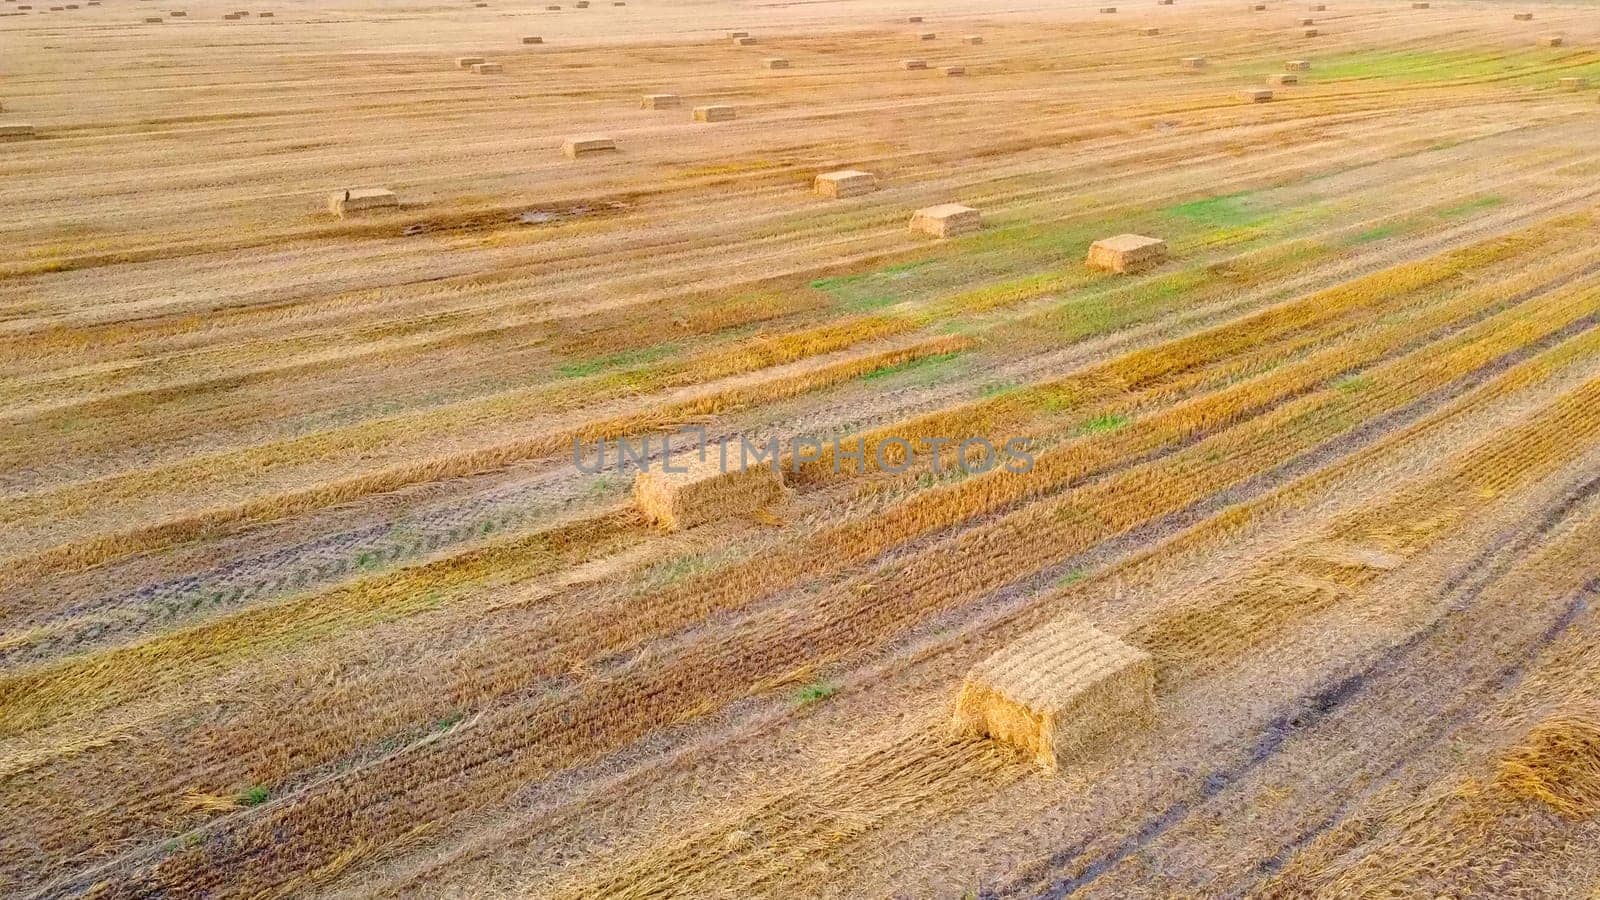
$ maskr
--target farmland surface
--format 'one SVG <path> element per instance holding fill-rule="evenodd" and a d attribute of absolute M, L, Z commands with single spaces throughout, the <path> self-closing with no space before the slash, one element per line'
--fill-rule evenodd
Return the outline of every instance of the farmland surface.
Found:
<path fill-rule="evenodd" d="M 113 0 L 70 8 L 0 3 L 0 124 L 31 123 L 34 135 L 0 142 L 0 897 L 1594 897 L 1600 877 L 1600 10 L 1594 3 L 1329 0 L 1325 12 L 1289 0 L 1142 0 L 1107 13 L 1078 0 L 596 0 L 585 9 L 528 0 L 247 0 Z M 954 697 L 973 665 L 1065 615 L 1081 618 L 1154 660 L 1155 712 L 1053 774 L 1007 745 L 950 730 Z M 574 442 L 659 439 L 692 425 L 716 441 L 908 439 L 915 457 L 835 470 L 832 456 L 786 458 L 782 499 L 756 511 L 668 532 L 635 509 L 632 473 L 575 464 Z M 1092 241 L 1125 232 L 1162 237 L 1170 258 L 1147 271 L 1115 276 L 1083 265 Z M 1029 472 L 933 466 L 931 440 L 1031 446 Z M 907 230 L 913 211 L 948 202 L 980 210 L 980 232 L 939 241 Z M 839 168 L 873 172 L 878 189 L 846 200 L 815 196 L 811 179 Z M 329 195 L 381 186 L 401 205 L 339 218 Z M 599 132 L 617 151 L 566 158 L 563 139 Z M 733 121 L 694 122 L 690 108 L 732 105 Z M 503 64 L 499 75 L 461 69 L 464 55 Z M 640 108 L 655 93 L 679 94 L 679 108 Z"/>

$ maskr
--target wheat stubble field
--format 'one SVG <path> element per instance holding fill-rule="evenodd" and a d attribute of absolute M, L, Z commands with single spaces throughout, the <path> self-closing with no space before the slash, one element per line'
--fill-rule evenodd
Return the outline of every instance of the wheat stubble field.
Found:
<path fill-rule="evenodd" d="M 61 9 L 0 7 L 0 125 L 32 125 L 0 144 L 0 892 L 17 897 L 1592 897 L 1600 881 L 1600 7 L 1546 2 L 1213 2 L 1099 6 L 1003 0 L 756 2 L 343 2 L 118 0 Z M 830 458 L 785 457 L 782 492 L 688 528 L 665 529 L 633 500 L 633 474 L 575 465 L 573 443 L 664 436 L 688 425 L 719 441 L 805 434 L 912 442 L 915 458 L 835 471 Z M 1093 722 L 1059 759 L 951 716 L 995 709 L 1008 679 L 1041 698 L 1092 685 L 1062 722 Z M 1035 461 L 1027 472 L 931 465 L 933 440 L 1025 438 Z M 1123 232 L 1161 237 L 1167 259 L 1126 275 L 1086 267 L 1090 243 Z M 951 202 L 979 210 L 982 229 L 942 241 L 907 230 L 913 211 Z M 400 205 L 335 216 L 329 195 L 366 187 L 392 190 Z M 819 173 L 869 171 L 877 189 L 838 199 L 812 192 Z M 617 150 L 563 156 L 566 138 L 600 134 Z M 733 106 L 732 121 L 695 121 L 700 106 Z"/>

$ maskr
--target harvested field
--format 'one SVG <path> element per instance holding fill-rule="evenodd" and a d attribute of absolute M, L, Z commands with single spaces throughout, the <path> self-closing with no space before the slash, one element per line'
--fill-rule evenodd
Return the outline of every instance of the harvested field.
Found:
<path fill-rule="evenodd" d="M 1593 3 L 1337 3 L 1325 14 L 1232 0 L 1122 5 L 815 3 L 293 3 L 249 11 L 199 0 L 179 10 L 111 2 L 0 12 L 0 791 L 0 897 L 1594 897 L 1600 890 L 1600 478 L 1600 35 Z"/>

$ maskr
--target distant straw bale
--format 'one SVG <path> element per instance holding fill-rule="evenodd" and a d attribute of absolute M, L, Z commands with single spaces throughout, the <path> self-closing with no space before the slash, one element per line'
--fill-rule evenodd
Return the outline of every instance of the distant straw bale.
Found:
<path fill-rule="evenodd" d="M 1158 36 L 1160 33 L 1160 29 L 1155 27 L 1146 27 L 1140 29 L 1139 33 L 1143 36 Z"/>
<path fill-rule="evenodd" d="M 907 70 L 923 70 L 927 69 L 927 64 L 925 60 L 919 59 L 906 59 L 901 62 L 902 69 Z"/>
<path fill-rule="evenodd" d="M 1092 268 L 1121 274 L 1137 272 L 1157 264 L 1166 258 L 1167 244 L 1162 239 L 1135 234 L 1126 233 L 1096 241 L 1091 245 L 1086 262 Z"/>
<path fill-rule="evenodd" d="M 962 38 L 962 43 L 970 45 L 981 45 L 984 41 L 983 37 L 978 35 L 967 35 Z"/>
<path fill-rule="evenodd" d="M 788 59 L 784 58 L 768 58 L 763 60 L 763 67 L 774 70 L 790 68 L 790 63 Z"/>
<path fill-rule="evenodd" d="M 1065 616 L 1018 639 L 974 666 L 967 676 L 956 702 L 951 728 L 960 736 L 985 737 L 1017 747 L 1050 772 L 1081 760 L 1113 737 L 1149 723 L 1154 717 L 1154 667 L 1150 656 L 1074 616 Z"/>
<path fill-rule="evenodd" d="M 1576 91 L 1586 88 L 1588 83 L 1586 78 L 1574 76 L 1572 77 L 1563 77 L 1558 79 L 1558 86 L 1563 89 Z"/>
<path fill-rule="evenodd" d="M 814 180 L 814 192 L 819 196 L 841 199 L 863 195 L 875 191 L 877 186 L 876 179 L 872 173 L 856 170 L 839 170 L 818 175 Z"/>
<path fill-rule="evenodd" d="M 1207 61 L 1206 57 L 1200 56 L 1184 57 L 1181 61 L 1183 67 L 1197 69 L 1206 67 Z"/>
<path fill-rule="evenodd" d="M 679 96 L 674 94 L 666 94 L 648 94 L 641 97 L 640 107 L 644 109 L 667 109 L 678 108 L 681 104 Z"/>
<path fill-rule="evenodd" d="M 470 69 L 474 66 L 481 64 L 487 61 L 484 57 L 478 56 L 466 56 L 464 57 L 457 57 L 456 62 L 458 68 L 465 69 Z"/>
<path fill-rule="evenodd" d="M 1270 89 L 1262 88 L 1251 88 L 1241 92 L 1240 97 L 1248 102 L 1259 103 L 1270 102 L 1273 98 L 1273 93 Z"/>
<path fill-rule="evenodd" d="M 1300 60 L 1290 60 L 1285 63 L 1286 70 L 1295 72 L 1308 71 L 1312 68 L 1308 60 L 1298 59 Z"/>
<path fill-rule="evenodd" d="M 582 155 L 612 151 L 617 149 L 614 139 L 605 135 L 592 134 L 568 137 L 563 143 L 561 152 L 569 158 L 575 159 Z"/>
<path fill-rule="evenodd" d="M 11 124 L 0 124 L 0 141 L 21 140 L 37 136 L 37 129 L 33 124 L 21 123 L 13 123 Z"/>
<path fill-rule="evenodd" d="M 692 114 L 694 120 L 702 122 L 717 122 L 733 120 L 736 116 L 735 107 L 728 105 L 707 105 L 694 108 Z"/>
<path fill-rule="evenodd" d="M 503 64 L 494 62 L 484 62 L 473 65 L 472 70 L 475 74 L 488 75 L 503 74 Z"/>
<path fill-rule="evenodd" d="M 964 66 L 960 65 L 952 65 L 941 68 L 942 73 L 947 77 L 960 77 L 966 75 L 966 70 Z"/>
<path fill-rule="evenodd" d="M 1276 86 L 1286 86 L 1299 84 L 1299 75 L 1292 73 L 1277 73 L 1269 76 L 1269 82 Z"/>
<path fill-rule="evenodd" d="M 1541 39 L 1541 45 L 1549 47 L 1559 47 L 1564 45 L 1564 38 L 1560 36 L 1547 36 Z"/>
<path fill-rule="evenodd" d="M 521 43 L 525 45 L 538 45 L 544 43 L 542 36 L 525 36 L 521 38 Z"/>
<path fill-rule="evenodd" d="M 399 204 L 398 197 L 393 191 L 383 188 L 359 188 L 332 193 L 329 198 L 329 208 L 332 213 L 341 217 L 364 212 L 385 209 L 397 208 Z"/>
<path fill-rule="evenodd" d="M 1517 13 L 1513 15 L 1513 21 L 1532 21 L 1534 18 L 1534 14 L 1530 12 L 1523 12 L 1521 13 Z"/>
<path fill-rule="evenodd" d="M 981 216 L 978 210 L 955 203 L 948 203 L 922 209 L 914 213 L 910 222 L 910 227 L 913 231 L 939 238 L 950 238 L 972 233 L 981 229 Z"/>
<path fill-rule="evenodd" d="M 640 473 L 635 480 L 634 497 L 639 511 L 649 520 L 669 530 L 677 531 L 715 520 L 757 512 L 780 498 L 783 490 L 782 476 L 774 466 L 755 464 L 743 468 L 731 458 L 725 467 L 717 454 L 712 451 L 704 462 L 693 460 L 674 464 L 675 468 L 684 468 L 685 472 L 666 472 L 653 469 Z"/>

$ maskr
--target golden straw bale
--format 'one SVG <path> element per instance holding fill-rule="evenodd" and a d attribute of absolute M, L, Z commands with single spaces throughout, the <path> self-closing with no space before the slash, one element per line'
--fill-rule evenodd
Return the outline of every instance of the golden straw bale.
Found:
<path fill-rule="evenodd" d="M 918 210 L 913 216 L 910 223 L 911 230 L 939 238 L 955 237 L 975 232 L 981 229 L 981 217 L 978 210 L 955 203 L 948 203 Z"/>
<path fill-rule="evenodd" d="M 876 190 L 876 178 L 872 173 L 856 170 L 839 170 L 818 175 L 814 180 L 814 192 L 819 196 L 841 199 L 863 195 Z"/>
<path fill-rule="evenodd" d="M 674 532 L 718 519 L 754 513 L 780 498 L 784 486 L 780 471 L 773 466 L 754 463 L 742 468 L 736 454 L 730 454 L 725 469 L 717 453 L 709 452 L 705 461 L 692 460 L 686 465 L 679 461 L 673 466 L 688 470 L 683 472 L 668 472 L 652 469 L 640 473 L 635 479 L 634 496 L 640 512 L 651 521 Z"/>
<path fill-rule="evenodd" d="M 1127 233 L 1096 241 L 1091 245 L 1086 262 L 1092 268 L 1117 273 L 1127 273 L 1136 272 L 1157 264 L 1165 259 L 1167 250 L 1166 242 L 1158 238 Z"/>
<path fill-rule="evenodd" d="M 567 138 L 563 143 L 562 148 L 563 155 L 574 159 L 581 155 L 600 152 L 613 151 L 617 149 L 614 139 L 604 135 L 581 135 Z"/>
<path fill-rule="evenodd" d="M 733 120 L 736 114 L 735 107 L 728 105 L 708 105 L 694 108 L 692 112 L 693 120 L 701 122 L 717 122 Z"/>
<path fill-rule="evenodd" d="M 391 190 L 383 188 L 358 188 L 333 193 L 329 199 L 329 208 L 331 212 L 342 217 L 355 213 L 399 207 L 398 196 Z"/>
<path fill-rule="evenodd" d="M 1115 735 L 1148 723 L 1154 715 L 1154 667 L 1150 655 L 1103 632 L 1078 616 L 1066 616 L 1027 634 L 975 665 L 967 676 L 956 703 L 951 725 L 957 734 L 969 737 L 986 737 L 1018 747 L 1052 772 L 1081 758 Z"/>

